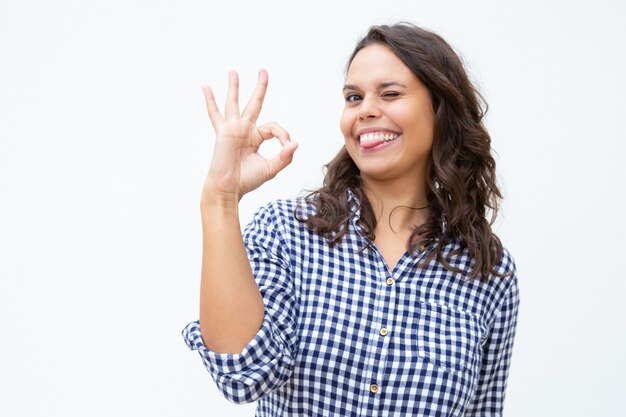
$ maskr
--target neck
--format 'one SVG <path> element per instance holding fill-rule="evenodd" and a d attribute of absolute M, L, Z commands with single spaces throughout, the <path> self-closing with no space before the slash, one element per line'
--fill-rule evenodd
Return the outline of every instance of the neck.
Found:
<path fill-rule="evenodd" d="M 363 191 L 371 204 L 377 219 L 377 225 L 376 229 L 389 229 L 395 233 L 412 231 L 414 227 L 422 224 L 428 219 L 429 209 L 424 207 L 428 205 L 426 188 L 427 189 L 426 181 L 398 182 L 390 183 L 386 181 L 379 181 L 363 178 Z"/>

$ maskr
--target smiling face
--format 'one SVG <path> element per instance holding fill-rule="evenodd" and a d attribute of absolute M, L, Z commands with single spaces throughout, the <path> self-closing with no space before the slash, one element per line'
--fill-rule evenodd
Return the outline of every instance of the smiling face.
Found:
<path fill-rule="evenodd" d="M 433 141 L 434 115 L 429 91 L 404 63 L 386 46 L 379 43 L 365 47 L 357 53 L 349 67 L 344 88 L 345 106 L 340 122 L 340 127 L 344 137 L 347 151 L 359 169 L 363 180 L 401 180 L 409 183 L 426 179 L 426 172 Z"/>

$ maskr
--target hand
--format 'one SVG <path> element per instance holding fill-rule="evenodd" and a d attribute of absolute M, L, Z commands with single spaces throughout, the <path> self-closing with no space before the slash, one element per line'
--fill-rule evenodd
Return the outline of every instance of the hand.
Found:
<path fill-rule="evenodd" d="M 229 71 L 229 83 L 224 116 L 219 112 L 212 90 L 206 84 L 202 88 L 204 93 L 208 114 L 216 134 L 215 146 L 211 163 L 205 183 L 205 190 L 234 197 L 239 201 L 244 194 L 253 190 L 273 177 L 290 163 L 298 144 L 291 141 L 288 132 L 274 122 L 257 127 L 256 122 L 262 106 L 268 83 L 268 76 L 266 70 L 260 70 L 257 83 L 253 93 L 243 112 L 239 111 L 238 94 L 239 84 L 237 71 Z M 270 159 L 266 159 L 257 152 L 262 142 L 277 137 L 282 147 L 279 154 Z"/>

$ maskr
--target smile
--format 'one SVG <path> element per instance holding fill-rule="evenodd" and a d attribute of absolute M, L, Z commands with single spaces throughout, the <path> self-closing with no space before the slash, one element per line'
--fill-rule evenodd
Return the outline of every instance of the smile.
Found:
<path fill-rule="evenodd" d="M 396 133 L 382 132 L 369 132 L 359 136 L 359 140 L 361 147 L 366 148 L 371 148 L 376 146 L 384 142 L 389 142 L 397 139 L 400 135 Z"/>

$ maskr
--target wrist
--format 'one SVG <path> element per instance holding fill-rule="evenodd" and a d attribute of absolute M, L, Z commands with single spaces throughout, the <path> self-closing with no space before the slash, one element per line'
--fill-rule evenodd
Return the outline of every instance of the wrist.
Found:
<path fill-rule="evenodd" d="M 203 188 L 201 198 L 201 208 L 204 212 L 206 209 L 232 211 L 237 211 L 240 198 L 241 198 L 237 193 L 225 192 L 206 185 Z"/>

